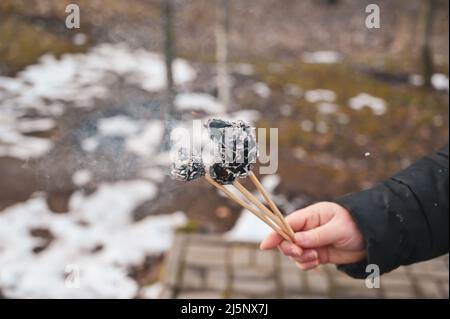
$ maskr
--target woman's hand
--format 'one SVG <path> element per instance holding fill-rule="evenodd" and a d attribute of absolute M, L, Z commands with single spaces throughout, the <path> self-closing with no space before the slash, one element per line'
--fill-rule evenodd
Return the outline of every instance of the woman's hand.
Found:
<path fill-rule="evenodd" d="M 273 232 L 261 243 L 260 248 L 264 250 L 272 249 L 278 246 L 281 251 L 286 255 L 294 259 L 299 267 L 304 270 L 308 270 L 316 267 L 320 264 L 332 263 L 335 264 L 344 264 L 357 262 L 363 260 L 366 256 L 365 241 L 362 235 L 350 214 L 346 209 L 335 203 L 327 202 L 321 202 L 290 214 L 286 219 L 291 226 L 295 233 L 295 244 L 284 240 L 278 233 Z"/>

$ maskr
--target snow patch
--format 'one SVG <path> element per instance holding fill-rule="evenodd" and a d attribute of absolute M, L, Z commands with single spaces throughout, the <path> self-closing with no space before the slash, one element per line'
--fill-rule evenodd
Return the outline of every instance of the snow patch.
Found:
<path fill-rule="evenodd" d="M 276 187 L 280 184 L 281 180 L 280 176 L 275 174 L 271 175 L 268 175 L 263 177 L 261 181 L 262 184 L 267 191 L 268 192 L 271 194 L 273 193 Z"/>
<path fill-rule="evenodd" d="M 339 107 L 339 105 L 333 103 L 323 102 L 321 104 L 320 102 L 317 106 L 319 113 L 324 114 L 332 114 L 336 113 Z"/>
<path fill-rule="evenodd" d="M 150 121 L 144 128 L 140 133 L 127 139 L 126 144 L 128 150 L 136 154 L 144 157 L 148 157 L 157 153 L 159 146 L 163 137 L 164 131 L 164 126 L 162 122 L 158 121 Z"/>
<path fill-rule="evenodd" d="M 94 222 L 100 219 L 104 225 L 121 227 L 124 224 L 131 222 L 130 211 L 138 204 L 156 197 L 157 189 L 154 184 L 144 181 L 124 181 L 113 184 L 103 184 L 99 186 L 97 191 L 91 195 L 86 196 L 81 192 L 77 192 L 72 195 L 69 205 L 71 211 L 78 212 L 79 216 L 84 220 L 90 222 Z"/>
<path fill-rule="evenodd" d="M 117 116 L 99 119 L 97 125 L 99 133 L 103 135 L 110 136 L 128 136 L 134 134 L 139 130 L 139 126 L 136 121 L 126 116 L 120 115 Z"/>
<path fill-rule="evenodd" d="M 387 107 L 386 102 L 382 99 L 371 95 L 366 93 L 362 93 L 354 97 L 349 100 L 349 106 L 353 109 L 358 111 L 366 107 L 370 108 L 376 116 L 377 115 L 382 115 L 387 111 Z"/>
<path fill-rule="evenodd" d="M 195 93 L 184 93 L 177 95 L 174 102 L 177 109 L 181 111 L 190 110 L 204 111 L 209 114 L 213 114 L 224 113 L 226 110 L 224 105 L 216 100 L 213 96 L 207 94 Z"/>
<path fill-rule="evenodd" d="M 50 125 L 50 119 L 48 122 L 43 120 L 41 122 L 29 121 L 18 121 L 14 115 L 6 113 L 7 114 L 0 114 L 0 156 L 10 156 L 25 160 L 32 158 L 37 158 L 42 156 L 48 152 L 52 148 L 53 144 L 50 140 L 43 138 L 22 135 L 21 128 L 25 131 L 36 128 L 48 128 Z"/>
<path fill-rule="evenodd" d="M 314 52 L 306 52 L 302 54 L 302 59 L 304 63 L 313 64 L 333 64 L 340 63 L 343 59 L 343 57 L 341 53 L 333 51 L 318 51 Z"/>
<path fill-rule="evenodd" d="M 142 289 L 141 292 L 141 297 L 145 299 L 158 299 L 163 291 L 164 290 L 164 286 L 162 283 L 158 282 L 155 283 Z"/>
<path fill-rule="evenodd" d="M 449 91 L 449 79 L 447 75 L 438 73 L 433 75 L 431 79 L 431 82 L 433 86 L 436 90 Z"/>
<path fill-rule="evenodd" d="M 72 40 L 75 45 L 81 46 L 86 44 L 88 39 L 87 35 L 83 33 L 78 33 L 73 36 Z"/>
<path fill-rule="evenodd" d="M 315 89 L 317 90 L 312 90 L 306 91 L 305 95 L 305 99 L 309 102 L 311 103 L 324 102 L 334 102 L 336 98 L 336 93 L 330 90 L 320 89 Z"/>
<path fill-rule="evenodd" d="M 224 235 L 226 239 L 232 241 L 258 242 L 260 242 L 272 232 L 271 228 L 264 223 L 257 217 L 251 213 L 246 210 L 244 210 L 241 214 L 234 227 Z"/>
<path fill-rule="evenodd" d="M 262 82 L 258 82 L 253 85 L 253 91 L 261 98 L 265 99 L 269 98 L 271 94 L 271 90 L 267 84 Z"/>
<path fill-rule="evenodd" d="M 38 119 L 33 119 L 21 120 L 17 123 L 19 131 L 23 133 L 38 132 L 43 132 L 48 131 L 54 128 L 55 128 L 56 125 L 54 120 L 49 118 L 42 118 Z"/>
<path fill-rule="evenodd" d="M 73 182 L 76 186 L 81 187 L 89 183 L 92 179 L 92 174 L 89 170 L 83 169 L 79 170 L 78 170 L 73 174 L 72 179 Z"/>

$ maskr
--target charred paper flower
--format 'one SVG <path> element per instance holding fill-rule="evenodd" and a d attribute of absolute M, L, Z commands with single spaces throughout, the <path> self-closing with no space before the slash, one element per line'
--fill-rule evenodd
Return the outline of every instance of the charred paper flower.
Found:
<path fill-rule="evenodd" d="M 256 138 L 254 130 L 249 124 L 243 121 L 229 122 L 217 119 L 212 119 L 206 124 L 211 140 L 215 143 L 216 151 L 218 155 L 216 161 L 210 165 L 209 170 L 211 177 L 221 184 L 232 184 L 236 178 L 248 176 L 257 158 L 257 149 Z"/>
<path fill-rule="evenodd" d="M 256 160 L 257 154 L 256 137 L 253 129 L 244 121 L 228 122 L 221 120 L 210 120 L 206 125 L 210 139 L 209 143 L 202 144 L 202 158 L 198 158 L 183 150 L 178 153 L 178 158 L 173 165 L 172 174 L 177 180 L 190 181 L 205 175 L 205 180 L 237 203 L 251 212 L 259 218 L 286 240 L 294 243 L 294 232 L 284 220 L 283 216 L 254 174 L 250 175 L 250 179 L 270 206 L 271 210 L 262 203 L 239 183 L 235 179 L 249 175 L 253 164 Z M 227 188 L 223 184 L 232 184 L 247 200 L 242 199 Z M 205 146 L 215 153 L 205 155 Z"/>
<path fill-rule="evenodd" d="M 205 167 L 203 163 L 201 158 L 197 156 L 191 155 L 184 149 L 178 152 L 178 157 L 174 163 L 173 162 L 171 173 L 172 177 L 178 180 L 183 181 L 191 181 L 204 176 L 206 172 Z"/>

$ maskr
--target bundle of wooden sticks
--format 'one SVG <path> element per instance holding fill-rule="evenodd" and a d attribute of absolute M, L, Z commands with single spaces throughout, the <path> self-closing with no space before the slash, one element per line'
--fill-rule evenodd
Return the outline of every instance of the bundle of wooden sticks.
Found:
<path fill-rule="evenodd" d="M 232 184 L 249 202 L 246 201 L 239 197 L 224 186 L 215 181 L 210 175 L 205 175 L 206 181 L 227 195 L 231 199 L 252 213 L 274 230 L 280 234 L 285 240 L 293 242 L 294 240 L 294 232 L 288 223 L 287 223 L 282 214 L 270 196 L 261 183 L 254 174 L 253 172 L 250 172 L 249 177 L 252 182 L 263 197 L 271 209 L 271 210 L 258 200 L 259 199 L 249 191 L 236 179 Z"/>

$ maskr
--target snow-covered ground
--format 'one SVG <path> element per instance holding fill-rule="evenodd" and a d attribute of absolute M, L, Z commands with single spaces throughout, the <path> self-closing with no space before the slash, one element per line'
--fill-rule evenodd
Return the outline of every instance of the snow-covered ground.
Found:
<path fill-rule="evenodd" d="M 0 77 L 0 92 L 2 99 L 2 105 L 6 104 L 9 108 L 36 108 L 46 111 L 48 108 L 44 100 L 56 101 L 60 100 L 74 102 L 75 106 L 84 107 L 92 106 L 96 98 L 103 98 L 108 92 L 108 84 L 114 81 L 114 77 L 120 77 L 127 83 L 136 85 L 145 90 L 151 92 L 159 91 L 165 88 L 166 84 L 164 59 L 161 55 L 141 49 L 133 50 L 123 44 L 102 44 L 92 48 L 87 54 L 65 54 L 58 60 L 52 55 L 45 55 L 41 57 L 38 63 L 27 67 L 14 78 Z M 195 71 L 186 60 L 176 59 L 174 63 L 174 80 L 177 85 L 182 85 L 194 79 L 196 75 Z"/>
<path fill-rule="evenodd" d="M 139 286 L 129 275 L 130 267 L 142 265 L 147 256 L 158 255 L 169 249 L 175 229 L 187 221 L 183 212 L 170 212 L 166 215 L 147 217 L 139 221 L 133 221 L 133 212 L 140 204 L 156 198 L 160 184 L 168 177 L 164 167 L 169 159 L 165 154 L 160 154 L 159 149 L 164 130 L 163 121 L 122 114 L 108 114 L 95 119 L 94 130 L 84 133 L 79 145 L 82 152 L 92 156 L 109 139 L 119 139 L 127 152 L 143 160 L 146 164 L 134 179 L 106 183 L 95 179 L 95 171 L 90 167 L 73 170 L 71 182 L 80 189 L 71 195 L 68 213 L 56 214 L 49 209 L 44 192 L 36 192 L 27 200 L 9 207 L 0 212 L 0 292 L 7 297 L 34 298 L 130 298 L 137 296 Z M 133 50 L 123 44 L 101 44 L 83 54 L 67 54 L 58 59 L 50 55 L 43 56 L 36 64 L 28 66 L 15 77 L 0 77 L 0 157 L 7 156 L 23 160 L 44 157 L 55 145 L 50 138 L 30 136 L 30 133 L 46 133 L 58 128 L 58 119 L 63 117 L 68 108 L 95 108 L 98 101 L 111 96 L 110 87 L 116 81 L 121 81 L 151 93 L 165 89 L 164 60 L 160 55 L 143 50 Z M 190 92 L 183 87 L 196 77 L 196 72 L 187 61 L 176 59 L 174 67 L 175 82 L 182 92 L 175 98 L 175 107 L 182 111 L 202 111 L 206 114 L 202 120 L 217 117 L 232 120 L 241 119 L 255 122 L 261 114 L 253 109 L 229 113 L 213 96 L 203 93 Z M 260 96 L 268 97 L 271 89 L 262 84 L 254 88 Z M 143 290 L 140 296 L 153 297 L 158 289 L 157 284 Z M 239 73 L 253 73 L 250 65 L 238 65 Z M 50 240 L 35 233 L 46 233 L 51 239 L 49 246 L 37 253 Z M 84 193 L 84 187 L 97 186 L 91 194 Z M 191 127 L 191 123 L 174 123 L 175 126 Z"/>
<path fill-rule="evenodd" d="M 99 184 L 93 194 L 87 195 L 80 190 L 71 195 L 68 213 L 58 215 L 50 211 L 43 193 L 36 193 L 28 201 L 9 207 L 0 213 L 0 290 L 6 297 L 35 298 L 97 298 L 101 297 L 130 298 L 136 296 L 138 285 L 129 275 L 129 268 L 143 263 L 146 256 L 163 253 L 170 246 L 174 228 L 184 224 L 186 219 L 182 212 L 149 218 L 134 223 L 131 215 L 138 205 L 156 197 L 158 185 L 143 175 L 144 179 Z M 97 100 L 108 96 L 108 85 L 117 78 L 152 93 L 165 88 L 164 61 L 160 55 L 142 50 L 132 50 L 124 45 L 103 44 L 93 48 L 85 54 L 67 54 L 58 59 L 50 55 L 43 56 L 37 64 L 29 66 L 14 78 L 0 77 L 0 156 L 9 156 L 24 160 L 42 157 L 54 146 L 50 139 L 27 136 L 26 133 L 50 131 L 56 127 L 55 118 L 61 115 L 67 107 L 93 107 Z M 105 137 L 120 137 L 124 139 L 128 151 L 142 157 L 150 156 L 156 153 L 162 137 L 163 124 L 157 120 L 147 121 L 119 115 L 97 119 L 97 131 L 83 141 L 81 146 L 88 152 L 95 151 Z M 176 60 L 174 70 L 176 84 L 181 86 L 195 78 L 195 70 L 185 60 Z M 81 188 L 92 181 L 92 173 L 85 168 L 73 172 L 72 182 Z M 44 239 L 32 235 L 35 229 L 46 230 L 53 238 L 50 245 L 41 252 L 35 254 L 32 250 L 45 243 Z M 162 175 L 161 168 L 153 167 L 152 176 Z M 23 116 L 31 111 L 37 116 L 31 118 Z"/>
<path fill-rule="evenodd" d="M 137 295 L 137 285 L 128 275 L 129 267 L 143 263 L 146 256 L 163 252 L 168 249 L 172 239 L 173 229 L 185 223 L 185 216 L 181 212 L 155 217 L 149 217 L 139 222 L 133 222 L 131 214 L 135 207 L 144 201 L 152 198 L 157 194 L 155 185 L 146 181 L 131 181 L 100 185 L 95 194 L 87 195 L 75 193 L 70 200 L 70 213 L 59 215 L 50 212 L 42 194 L 37 194 L 26 202 L 17 204 L 3 211 L 0 215 L 0 286 L 4 294 L 9 297 L 30 298 L 96 298 L 100 297 L 123 298 L 131 298 Z M 38 254 L 32 254 L 33 248 L 42 245 L 42 239 L 31 235 L 32 229 L 47 229 L 54 237 L 50 246 Z"/>
<path fill-rule="evenodd" d="M 0 156 L 10 156 L 25 159 L 43 156 L 52 146 L 51 140 L 25 136 L 21 133 L 52 129 L 55 125 L 52 117 L 60 116 L 67 106 L 89 108 L 94 106 L 97 100 L 107 97 L 110 92 L 108 86 L 120 78 L 126 83 L 137 86 L 149 92 L 155 92 L 164 89 L 166 84 L 164 59 L 161 55 L 143 50 L 132 50 L 124 44 L 102 44 L 92 48 L 87 54 L 65 54 L 59 60 L 48 54 L 41 57 L 38 63 L 27 67 L 13 78 L 0 76 Z M 196 78 L 196 72 L 186 60 L 176 59 L 174 63 L 174 81 L 180 87 Z M 130 121 L 125 124 L 126 119 L 116 118 L 116 123 L 99 122 L 99 129 L 102 134 L 115 134 L 133 133 L 129 131 L 137 128 Z M 40 117 L 33 121 L 21 119 L 31 111 Z M 152 135 L 154 131 L 147 131 L 142 134 Z"/>

